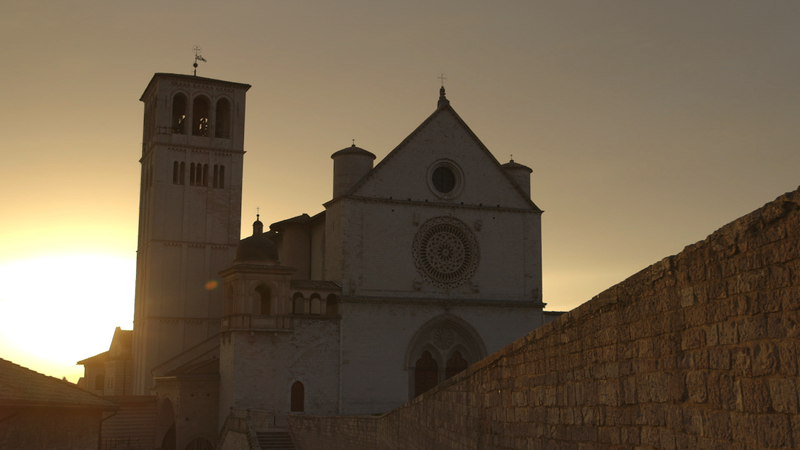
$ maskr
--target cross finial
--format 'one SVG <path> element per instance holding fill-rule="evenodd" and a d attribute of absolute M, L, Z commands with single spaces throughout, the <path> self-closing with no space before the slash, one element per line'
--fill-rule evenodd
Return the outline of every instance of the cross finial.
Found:
<path fill-rule="evenodd" d="M 257 207 L 257 220 L 259 220 L 260 216 L 260 207 Z"/>
<path fill-rule="evenodd" d="M 440 81 L 442 88 L 444 84 L 444 82 L 447 78 L 442 73 L 438 78 Z"/>
<path fill-rule="evenodd" d="M 353 138 L 352 141 L 352 146 L 355 147 L 355 142 L 354 144 L 355 140 Z"/>

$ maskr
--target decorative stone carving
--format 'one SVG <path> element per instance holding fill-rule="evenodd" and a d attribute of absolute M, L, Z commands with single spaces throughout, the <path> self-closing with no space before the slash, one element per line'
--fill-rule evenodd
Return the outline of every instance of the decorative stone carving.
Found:
<path fill-rule="evenodd" d="M 465 224 L 453 217 L 438 217 L 429 220 L 422 225 L 415 236 L 412 247 L 413 259 L 418 270 L 428 282 L 438 287 L 449 288 L 460 286 L 470 279 L 477 268 L 479 259 L 479 251 L 476 238 Z"/>
<path fill-rule="evenodd" d="M 454 339 L 454 335 L 453 331 L 448 328 L 440 327 L 434 332 L 433 341 L 434 345 L 440 349 L 445 350 L 451 347 L 453 343 Z"/>

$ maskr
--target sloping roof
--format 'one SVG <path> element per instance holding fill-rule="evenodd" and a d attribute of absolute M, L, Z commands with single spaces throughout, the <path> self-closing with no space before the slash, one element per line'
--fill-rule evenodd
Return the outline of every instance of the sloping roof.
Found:
<path fill-rule="evenodd" d="M 118 406 L 84 390 L 73 384 L 53 377 L 47 376 L 23 367 L 6 360 L 0 358 L 0 405 L 5 406 L 30 407 L 83 408 L 106 410 L 117 410 Z"/>
<path fill-rule="evenodd" d="M 181 366 L 167 373 L 166 376 L 200 375 L 219 375 L 219 359 L 215 358 L 211 360 L 197 361 Z"/>
<path fill-rule="evenodd" d="M 188 82 L 214 84 L 227 87 L 234 86 L 247 91 L 252 85 L 241 83 L 228 81 L 182 74 L 162 73 L 155 73 L 148 84 L 139 101 L 144 101 L 144 97 L 156 80 L 162 78 L 166 79 L 168 78 L 177 79 Z"/>
<path fill-rule="evenodd" d="M 76 365 L 80 365 L 103 364 L 107 360 L 108 360 L 110 352 L 106 351 L 77 362 Z"/>
<path fill-rule="evenodd" d="M 442 104 L 398 145 L 387 155 L 370 171 L 365 174 L 358 182 L 353 185 L 345 195 L 350 196 L 354 195 L 369 179 L 376 176 L 398 153 L 402 152 L 409 143 L 439 115 L 448 113 L 452 115 L 456 121 L 466 132 L 479 148 L 486 155 L 501 175 L 508 179 L 509 185 L 519 193 L 531 207 L 538 211 L 542 211 L 503 168 L 494 156 L 476 135 L 450 105 L 449 101 Z"/>

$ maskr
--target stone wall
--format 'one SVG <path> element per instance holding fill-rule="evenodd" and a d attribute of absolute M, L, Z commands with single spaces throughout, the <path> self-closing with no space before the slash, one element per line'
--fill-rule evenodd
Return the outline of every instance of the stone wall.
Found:
<path fill-rule="evenodd" d="M 292 416 L 289 422 L 299 449 L 647 449 L 755 449 L 800 447 L 800 416 L 798 412 L 798 354 L 800 350 L 800 193 L 794 191 L 724 227 L 675 256 L 669 257 L 638 273 L 553 322 L 538 329 L 407 404 L 373 421 L 374 426 L 358 428 L 359 418 Z"/>

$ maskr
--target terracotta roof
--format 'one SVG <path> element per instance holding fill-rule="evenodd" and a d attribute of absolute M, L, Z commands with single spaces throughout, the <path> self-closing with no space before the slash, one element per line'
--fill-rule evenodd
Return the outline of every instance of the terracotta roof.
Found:
<path fill-rule="evenodd" d="M 41 374 L 0 358 L 0 406 L 31 407 L 29 406 L 67 408 L 86 408 L 106 410 L 116 410 L 118 406 L 84 390 L 73 384 L 59 379 Z"/>
<path fill-rule="evenodd" d="M 110 351 L 106 351 L 77 362 L 76 365 L 81 365 L 102 364 L 106 362 L 109 358 Z"/>

